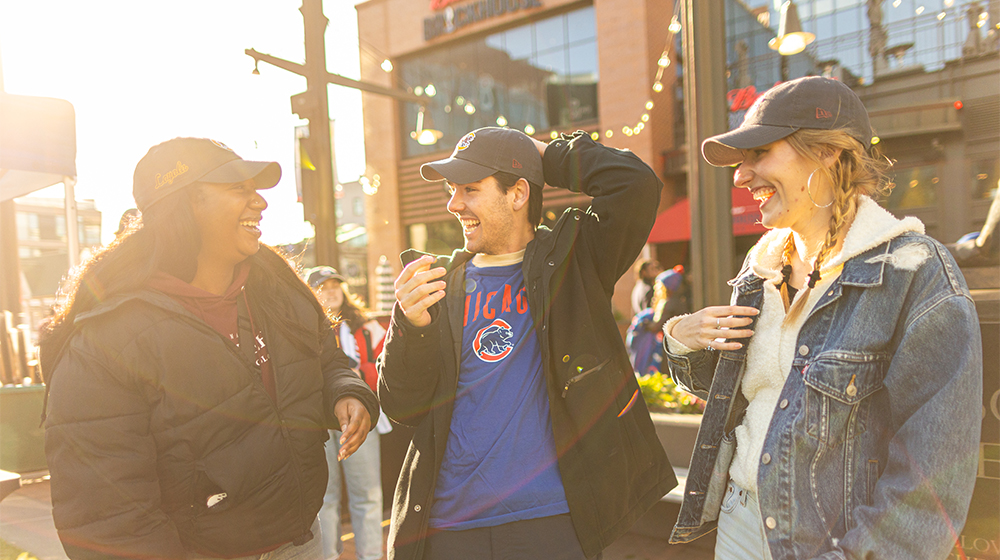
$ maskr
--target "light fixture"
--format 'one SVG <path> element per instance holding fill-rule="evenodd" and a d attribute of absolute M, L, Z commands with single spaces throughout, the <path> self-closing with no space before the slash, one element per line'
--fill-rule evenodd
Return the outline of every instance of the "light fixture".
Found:
<path fill-rule="evenodd" d="M 387 73 L 391 72 L 393 70 L 393 66 L 390 60 L 388 59 L 384 59 L 380 66 L 383 71 Z"/>
<path fill-rule="evenodd" d="M 527 124 L 524 128 L 524 130 L 525 134 L 529 135 L 533 135 L 535 133 L 535 129 L 531 124 Z"/>
<path fill-rule="evenodd" d="M 436 94 L 436 89 L 434 85 L 432 84 L 428 84 L 424 89 L 424 93 L 429 97 L 434 97 Z"/>
<path fill-rule="evenodd" d="M 429 115 L 427 117 L 427 126 L 425 129 L 425 107 L 421 106 L 417 114 L 416 129 L 410 133 L 411 138 L 417 141 L 417 143 L 424 146 L 433 145 L 443 137 L 443 132 L 432 128 L 431 119 Z"/>
<path fill-rule="evenodd" d="M 769 41 L 768 46 L 783 56 L 793 55 L 802 52 L 808 44 L 815 40 L 815 34 L 804 32 L 794 2 L 788 0 L 781 5 L 779 28 L 777 36 Z"/>
<path fill-rule="evenodd" d="M 507 119 L 502 115 L 499 115 L 496 120 L 496 124 L 501 127 L 505 127 L 508 123 Z"/>

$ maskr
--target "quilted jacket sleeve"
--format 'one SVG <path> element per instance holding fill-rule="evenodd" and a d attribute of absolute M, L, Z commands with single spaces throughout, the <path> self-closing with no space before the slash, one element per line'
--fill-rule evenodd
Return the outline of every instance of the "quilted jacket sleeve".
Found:
<path fill-rule="evenodd" d="M 161 498 L 156 465 L 156 446 L 149 430 L 150 414 L 149 396 L 131 379 L 120 356 L 108 356 L 98 343 L 77 335 L 56 367 L 50 383 L 45 441 L 46 453 L 51 476 L 51 494 L 54 521 L 67 555 L 74 560 L 97 558 L 184 558 L 185 552 L 175 527 L 161 508 Z"/>

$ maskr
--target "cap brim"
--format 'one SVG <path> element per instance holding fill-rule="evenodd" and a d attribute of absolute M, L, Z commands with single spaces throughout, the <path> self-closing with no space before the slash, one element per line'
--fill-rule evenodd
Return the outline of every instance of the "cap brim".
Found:
<path fill-rule="evenodd" d="M 258 190 L 271 188 L 277 184 L 281 177 L 281 170 L 279 164 L 275 162 L 266 162 L 248 161 L 240 159 L 234 159 L 211 171 L 198 180 L 202 182 L 215 183 L 237 183 L 250 179 L 254 179 L 255 185 Z"/>
<path fill-rule="evenodd" d="M 450 157 L 445 159 L 423 164 L 420 169 L 420 174 L 425 181 L 436 181 L 445 180 L 455 184 L 467 184 L 479 181 L 496 173 L 495 169 L 454 157 Z"/>
<path fill-rule="evenodd" d="M 725 167 L 742 163 L 743 159 L 742 150 L 763 146 L 784 138 L 797 131 L 797 127 L 762 125 L 743 126 L 723 134 L 708 138 L 702 144 L 702 154 L 705 160 L 710 164 L 717 167 Z"/>

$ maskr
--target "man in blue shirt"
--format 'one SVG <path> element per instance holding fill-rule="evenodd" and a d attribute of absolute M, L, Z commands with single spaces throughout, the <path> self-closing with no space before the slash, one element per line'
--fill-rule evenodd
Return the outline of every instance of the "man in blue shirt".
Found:
<path fill-rule="evenodd" d="M 450 197 L 447 208 L 461 223 L 466 246 L 449 257 L 403 253 L 405 267 L 395 283 L 397 300 L 380 366 L 379 394 L 386 414 L 398 422 L 417 427 L 397 485 L 390 536 L 390 559 L 510 558 L 555 560 L 595 558 L 676 483 L 641 396 L 609 304 L 616 280 L 631 267 L 653 226 L 661 185 L 650 169 L 633 154 L 600 146 L 585 133 L 566 136 L 547 145 L 509 128 L 483 128 L 464 135 L 449 158 L 423 165 L 420 172 L 426 180 L 445 180 Z M 540 226 L 543 183 L 595 197 L 590 210 L 568 209 L 551 229 Z"/>

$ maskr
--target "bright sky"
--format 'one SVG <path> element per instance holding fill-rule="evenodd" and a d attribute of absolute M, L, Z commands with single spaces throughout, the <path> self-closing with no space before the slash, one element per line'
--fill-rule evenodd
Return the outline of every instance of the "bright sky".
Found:
<path fill-rule="evenodd" d="M 228 145 L 244 159 L 278 161 L 284 171 L 279 185 L 263 193 L 269 204 L 262 221 L 263 241 L 270 244 L 296 242 L 312 235 L 312 225 L 302 220 L 302 206 L 296 202 L 294 163 L 294 126 L 306 123 L 291 113 L 289 97 L 306 89 L 306 79 L 261 62 L 259 76 L 252 75 L 253 61 L 243 50 L 249 48 L 300 64 L 305 60 L 301 0 L 103 0 L 91 3 L 74 0 L 0 0 L 0 52 L 5 92 L 12 94 L 61 98 L 73 103 L 76 112 L 78 200 L 93 199 L 103 215 L 103 241 L 110 242 L 122 212 L 134 204 L 131 193 L 134 166 L 152 145 L 177 136 L 211 137 Z M 338 178 L 344 182 L 358 179 L 365 171 L 360 92 L 330 85 L 330 116 L 334 121 Z M 356 0 L 324 0 L 324 12 L 330 21 L 326 36 L 328 71 L 359 79 Z M 31 196 L 63 197 L 63 186 L 54 186 Z"/>

